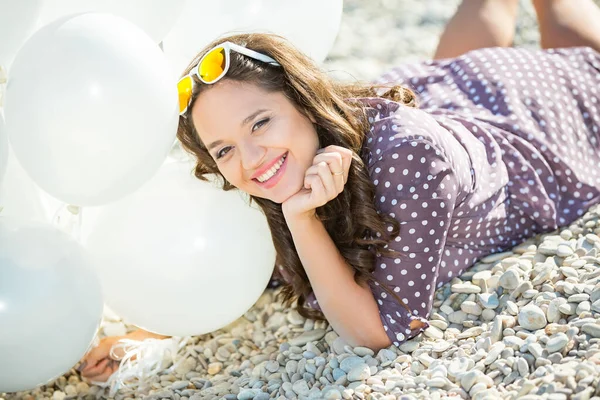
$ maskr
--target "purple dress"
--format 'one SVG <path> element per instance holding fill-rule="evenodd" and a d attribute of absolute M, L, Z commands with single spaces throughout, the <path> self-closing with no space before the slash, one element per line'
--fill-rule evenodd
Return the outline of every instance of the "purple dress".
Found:
<path fill-rule="evenodd" d="M 583 215 L 589 207 L 600 202 L 600 132 L 600 54 L 588 47 L 536 51 L 511 48 L 491 48 L 472 51 L 458 58 L 410 64 L 392 70 L 381 77 L 377 83 L 397 83 L 412 88 L 418 95 L 419 109 L 410 108 L 394 102 L 376 98 L 361 99 L 368 111 L 371 128 L 364 145 L 362 156 L 376 186 L 375 207 L 400 221 L 400 234 L 389 246 L 402 254 L 395 257 L 378 257 L 373 274 L 399 296 L 412 312 L 387 293 L 377 284 L 371 284 L 384 328 L 393 344 L 398 345 L 427 328 L 435 290 L 463 272 L 484 256 L 506 250 L 541 232 L 549 232 L 566 225 Z M 308 306 L 320 309 L 313 292 L 307 301 Z M 422 322 L 416 330 L 408 328 L 414 319 Z"/>

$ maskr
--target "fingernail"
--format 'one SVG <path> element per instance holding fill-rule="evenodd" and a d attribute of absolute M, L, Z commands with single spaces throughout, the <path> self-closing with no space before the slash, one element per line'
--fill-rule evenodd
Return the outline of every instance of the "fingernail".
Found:
<path fill-rule="evenodd" d="M 81 372 L 87 365 L 87 361 L 85 362 L 83 362 L 77 369 L 78 372 Z"/>

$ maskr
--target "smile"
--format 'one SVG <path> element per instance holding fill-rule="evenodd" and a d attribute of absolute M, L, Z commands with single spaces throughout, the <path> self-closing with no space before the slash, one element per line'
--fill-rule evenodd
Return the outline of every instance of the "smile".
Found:
<path fill-rule="evenodd" d="M 279 170 L 283 164 L 287 156 L 287 153 L 285 153 L 276 164 L 271 167 L 268 171 L 256 178 L 260 183 L 264 183 L 271 179 Z"/>
<path fill-rule="evenodd" d="M 287 167 L 288 161 L 287 159 L 288 153 L 286 153 L 277 161 L 275 163 L 270 169 L 253 180 L 263 189 L 270 189 L 276 186 L 281 180 L 285 173 Z"/>

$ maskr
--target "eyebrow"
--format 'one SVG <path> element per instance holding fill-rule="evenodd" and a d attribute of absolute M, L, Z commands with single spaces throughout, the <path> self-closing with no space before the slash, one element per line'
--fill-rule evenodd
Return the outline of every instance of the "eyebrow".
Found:
<path fill-rule="evenodd" d="M 266 109 L 259 109 L 248 116 L 241 122 L 241 126 L 243 126 L 247 124 L 255 118 L 256 116 L 265 111 L 269 111 Z M 213 142 L 208 146 L 208 150 L 211 150 L 216 147 L 222 144 L 224 142 L 221 140 L 217 140 Z"/>

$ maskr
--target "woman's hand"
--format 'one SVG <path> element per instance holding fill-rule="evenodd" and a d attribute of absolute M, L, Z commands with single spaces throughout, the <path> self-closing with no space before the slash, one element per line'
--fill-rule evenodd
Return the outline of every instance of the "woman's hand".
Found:
<path fill-rule="evenodd" d="M 82 377 L 88 380 L 96 382 L 105 382 L 118 368 L 121 360 L 125 355 L 123 349 L 118 349 L 111 355 L 111 349 L 120 339 L 129 339 L 142 341 L 149 338 L 160 339 L 168 338 L 168 336 L 159 335 L 139 329 L 122 336 L 112 336 L 106 337 L 100 340 L 99 344 L 88 352 L 81 361 L 80 370 Z"/>
<path fill-rule="evenodd" d="M 319 150 L 313 160 L 313 165 L 305 172 L 304 184 L 302 189 L 282 204 L 282 210 L 286 220 L 301 218 L 310 218 L 315 216 L 315 209 L 325 204 L 339 195 L 343 190 L 348 178 L 348 173 L 352 159 L 352 151 L 343 147 L 331 145 Z"/>
<path fill-rule="evenodd" d="M 111 356 L 110 352 L 112 347 L 118 340 L 126 338 L 126 336 L 109 336 L 100 340 L 99 344 L 88 352 L 84 357 L 80 366 L 81 376 L 88 380 L 96 382 L 104 382 L 118 369 L 119 361 Z"/>

